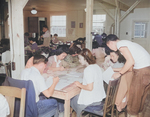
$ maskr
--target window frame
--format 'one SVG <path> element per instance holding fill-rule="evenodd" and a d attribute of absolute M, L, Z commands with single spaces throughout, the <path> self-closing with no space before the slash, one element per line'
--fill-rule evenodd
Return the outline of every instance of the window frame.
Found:
<path fill-rule="evenodd" d="M 143 39 L 147 38 L 148 28 L 149 23 L 148 25 L 149 22 L 147 21 L 133 21 L 133 38 L 138 39 L 142 38 Z M 139 32 L 144 31 L 144 35 L 143 37 L 140 33 L 140 36 L 136 36 L 135 33 L 135 23 L 138 23 L 145 24 L 145 29 L 143 30 L 139 30 L 141 31 Z M 137 29 L 137 31 L 138 31 L 138 30 Z"/>
<path fill-rule="evenodd" d="M 96 23 L 102 23 L 103 24 L 102 29 L 101 27 L 99 31 L 98 29 L 98 33 L 101 34 L 105 32 L 105 26 L 107 15 L 105 14 L 93 14 L 93 16 L 96 15 L 105 15 L 105 21 L 101 21 L 95 22 L 93 18 L 92 27 L 92 29 L 95 33 L 94 26 L 93 24 Z M 101 32 L 101 30 L 102 30 L 102 31 Z"/>
<path fill-rule="evenodd" d="M 58 14 L 56 15 L 50 15 L 50 31 L 51 33 L 51 29 L 52 25 L 51 26 L 52 22 L 51 24 L 52 20 L 52 16 L 66 16 L 66 32 L 65 36 L 61 36 L 57 33 L 59 37 L 65 38 L 66 36 L 67 38 L 67 14 Z M 53 35 L 55 34 L 50 33 Z M 61 26 L 60 25 L 60 27 L 61 27 Z M 62 27 L 63 27 L 63 26 L 62 25 Z"/>

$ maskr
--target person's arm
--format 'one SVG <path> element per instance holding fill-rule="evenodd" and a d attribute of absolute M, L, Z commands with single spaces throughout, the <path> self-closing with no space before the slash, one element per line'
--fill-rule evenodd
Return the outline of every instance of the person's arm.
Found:
<path fill-rule="evenodd" d="M 87 84 L 88 85 L 83 85 L 79 82 L 77 81 L 73 83 L 80 88 L 85 90 L 92 91 L 93 89 L 93 83 Z"/>
<path fill-rule="evenodd" d="M 115 72 L 119 72 L 122 68 L 113 68 L 114 73 Z"/>
<path fill-rule="evenodd" d="M 47 98 L 48 98 L 53 95 L 53 94 L 55 87 L 59 81 L 59 79 L 60 78 L 57 77 L 53 78 L 53 84 L 50 86 L 52 87 L 50 87 L 46 90 L 42 92 Z"/>
<path fill-rule="evenodd" d="M 135 62 L 134 61 L 133 57 L 132 57 L 131 53 L 127 47 L 122 47 L 119 49 L 121 53 L 122 53 L 126 60 L 126 62 L 122 69 L 118 72 L 113 74 L 112 78 L 113 77 L 115 79 L 119 77 L 123 74 L 129 70 L 131 70 L 129 69 L 133 67 Z"/>
<path fill-rule="evenodd" d="M 49 67 L 49 70 L 54 71 L 63 71 L 65 68 L 61 66 L 62 67 Z"/>

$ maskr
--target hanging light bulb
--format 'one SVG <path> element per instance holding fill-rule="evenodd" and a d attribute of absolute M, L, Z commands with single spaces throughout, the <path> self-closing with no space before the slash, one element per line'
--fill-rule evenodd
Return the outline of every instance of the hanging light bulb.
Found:
<path fill-rule="evenodd" d="M 31 10 L 31 14 L 37 14 L 37 10 L 34 8 Z"/>

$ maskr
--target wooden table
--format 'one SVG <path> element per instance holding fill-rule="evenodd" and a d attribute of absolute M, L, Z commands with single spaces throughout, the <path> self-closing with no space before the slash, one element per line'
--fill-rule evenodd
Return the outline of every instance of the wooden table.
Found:
<path fill-rule="evenodd" d="M 81 89 L 76 86 L 76 85 L 72 83 L 72 84 L 69 85 L 61 90 L 62 91 L 55 90 L 52 96 L 53 97 L 58 98 L 64 100 L 65 104 L 64 102 L 64 117 L 70 117 L 70 99 L 75 96 L 79 94 L 81 90 Z"/>

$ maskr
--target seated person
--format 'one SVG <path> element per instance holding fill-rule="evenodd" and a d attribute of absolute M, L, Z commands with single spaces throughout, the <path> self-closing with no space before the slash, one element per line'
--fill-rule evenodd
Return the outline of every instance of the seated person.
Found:
<path fill-rule="evenodd" d="M 42 55 L 46 57 L 47 59 L 49 56 L 50 51 L 48 47 L 43 47 L 41 48 L 32 54 L 35 55 Z M 25 68 L 29 68 L 33 66 L 33 61 L 34 57 L 32 56 L 27 62 Z"/>
<path fill-rule="evenodd" d="M 52 38 L 52 42 L 55 44 L 59 42 L 58 38 L 58 34 L 54 34 L 54 37 Z"/>
<path fill-rule="evenodd" d="M 114 67 L 114 71 L 118 71 L 121 70 L 118 68 L 122 68 L 124 65 L 126 61 L 126 59 L 122 56 L 124 55 L 120 55 L 122 54 L 118 51 L 114 52 L 116 51 L 111 51 L 110 54 L 110 58 L 114 64 L 112 67 L 113 69 Z M 116 68 L 116 69 L 115 70 L 115 68 Z M 118 69 L 119 70 L 117 70 L 117 69 Z"/>
<path fill-rule="evenodd" d="M 96 42 L 98 41 L 94 41 L 92 45 L 92 53 L 93 55 L 96 59 L 96 64 L 100 65 L 98 66 L 102 65 L 102 64 L 105 60 L 105 54 L 106 56 L 105 52 L 105 48 L 98 46 L 100 45 Z"/>
<path fill-rule="evenodd" d="M 76 46 L 76 44 L 72 43 L 74 44 L 71 44 L 70 48 L 69 46 L 69 53 L 64 59 L 63 61 L 62 59 L 62 64 L 64 68 L 73 68 L 78 66 L 79 64 L 80 66 L 79 60 L 77 55 L 80 53 L 81 49 Z"/>
<path fill-rule="evenodd" d="M 28 41 L 29 35 L 29 33 L 27 32 L 25 33 L 24 34 L 24 47 L 28 46 L 29 44 L 29 39 Z"/>
<path fill-rule="evenodd" d="M 68 47 L 60 45 L 62 46 L 58 47 L 56 51 L 55 52 L 54 56 L 50 56 L 48 59 L 47 68 L 46 66 L 45 72 L 47 72 L 47 70 L 56 71 L 61 71 L 65 70 L 63 66 L 62 65 L 61 59 L 62 60 L 67 56 L 68 52 Z"/>
<path fill-rule="evenodd" d="M 71 107 L 76 111 L 77 115 L 77 117 L 80 117 L 80 114 L 83 109 L 90 105 L 99 105 L 101 102 L 106 96 L 103 85 L 102 73 L 101 69 L 96 63 L 95 59 L 92 55 L 92 54 L 89 49 L 84 48 L 78 56 L 79 57 L 79 61 L 81 64 L 86 66 L 86 69 L 85 67 L 83 76 L 83 81 L 82 85 L 80 82 L 77 81 L 73 83 L 78 87 L 82 89 L 81 90 L 80 94 L 71 99 Z"/>
<path fill-rule="evenodd" d="M 26 50 L 30 51 L 32 53 L 38 50 L 38 46 L 36 42 L 36 39 L 32 37 L 29 38 L 29 44 L 30 42 L 31 46 L 26 46 L 25 49 Z"/>
<path fill-rule="evenodd" d="M 37 104 L 38 114 L 42 114 L 53 109 L 57 107 L 57 101 L 54 99 L 47 99 L 48 98 L 52 96 L 54 91 L 54 89 L 59 80 L 59 78 L 57 77 L 53 78 L 53 85 L 52 83 L 51 87 L 47 88 L 46 84 L 44 80 L 44 79 L 41 74 L 42 74 L 45 68 L 46 64 L 48 60 L 42 55 L 35 55 L 33 61 L 33 67 L 32 67 L 28 69 L 24 69 L 22 72 L 21 77 L 22 80 L 30 80 L 34 83 L 33 84 L 35 91 L 36 102 Z M 39 94 L 42 92 L 47 98 L 42 100 L 39 100 Z"/>
<path fill-rule="evenodd" d="M 110 60 L 110 53 L 111 49 L 110 51 L 109 47 L 106 47 L 108 46 L 104 44 L 103 47 L 104 45 L 105 55 L 105 60 L 102 64 L 102 65 L 99 66 L 105 71 L 108 67 L 112 66 L 111 67 L 115 64 Z"/>
<path fill-rule="evenodd" d="M 5 64 L 10 62 L 11 61 L 10 52 L 10 40 L 9 39 L 5 39 L 5 38 L 1 40 L 2 48 L 3 46 L 2 57 L 2 64 Z"/>

